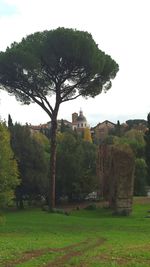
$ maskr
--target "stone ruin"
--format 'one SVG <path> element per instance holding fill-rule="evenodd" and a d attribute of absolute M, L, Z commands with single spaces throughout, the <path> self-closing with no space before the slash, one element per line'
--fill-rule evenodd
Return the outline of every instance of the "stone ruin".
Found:
<path fill-rule="evenodd" d="M 99 196 L 109 201 L 109 205 L 112 209 L 114 214 L 123 215 L 129 215 L 132 210 L 133 189 L 134 177 L 134 156 L 131 150 L 128 146 L 119 145 L 109 146 L 111 145 L 102 144 L 99 148 L 98 157 L 97 170 L 99 181 L 99 187 L 100 189 Z"/>

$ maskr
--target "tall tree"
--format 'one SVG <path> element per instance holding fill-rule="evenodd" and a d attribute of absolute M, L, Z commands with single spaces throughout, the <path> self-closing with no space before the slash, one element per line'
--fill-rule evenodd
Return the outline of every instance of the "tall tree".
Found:
<path fill-rule="evenodd" d="M 118 65 L 111 57 L 100 50 L 90 34 L 88 32 L 84 32 L 71 29 L 59 28 L 55 30 L 40 32 L 35 33 L 26 37 L 19 43 L 13 43 L 6 51 L 0 53 L 0 80 L 1 88 L 5 88 L 10 93 L 15 95 L 17 99 L 25 104 L 33 102 L 37 103 L 49 116 L 51 120 L 51 148 L 50 171 L 50 204 L 49 208 L 52 209 L 55 205 L 55 183 L 56 161 L 56 143 L 57 117 L 59 109 L 61 103 L 78 98 L 80 96 L 87 97 L 89 96 L 94 97 L 99 94 L 104 90 L 107 91 L 111 86 L 111 80 L 115 77 L 118 70 Z M 49 101 L 49 96 L 55 94 L 55 103 Z"/>
<path fill-rule="evenodd" d="M 13 126 L 13 122 L 10 114 L 8 116 L 8 127 L 12 127 Z"/>
<path fill-rule="evenodd" d="M 84 140 L 88 142 L 92 143 L 92 139 L 90 130 L 87 126 L 84 130 Z"/>
<path fill-rule="evenodd" d="M 118 120 L 116 125 L 115 128 L 115 134 L 116 136 L 120 136 L 121 134 L 121 128 L 120 121 Z"/>

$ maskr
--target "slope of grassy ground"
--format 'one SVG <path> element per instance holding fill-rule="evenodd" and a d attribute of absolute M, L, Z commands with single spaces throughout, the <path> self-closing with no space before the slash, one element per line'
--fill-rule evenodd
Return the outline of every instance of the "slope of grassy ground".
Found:
<path fill-rule="evenodd" d="M 10 267 L 15 266 L 19 267 L 38 266 L 56 266 L 67 267 L 71 266 L 82 267 L 117 266 L 137 267 L 150 266 L 150 218 L 146 218 L 150 209 L 150 199 L 140 201 L 137 198 L 134 205 L 132 216 L 128 217 L 113 217 L 109 209 L 99 208 L 93 211 L 85 210 L 77 210 L 72 212 L 70 216 L 55 213 L 51 214 L 38 210 L 31 210 L 8 212 L 5 213 L 5 219 L 1 221 L 0 228 L 0 266 L 5 267 Z"/>

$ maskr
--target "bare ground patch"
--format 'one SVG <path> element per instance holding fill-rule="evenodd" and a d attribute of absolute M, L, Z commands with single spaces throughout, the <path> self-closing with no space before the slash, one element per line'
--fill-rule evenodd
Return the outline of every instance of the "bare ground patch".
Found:
<path fill-rule="evenodd" d="M 94 248 L 99 246 L 103 244 L 105 241 L 105 239 L 103 238 L 95 240 L 94 239 L 94 243 L 93 240 L 87 240 L 84 242 L 84 246 L 80 246 L 80 243 L 75 247 L 79 249 L 77 250 L 75 250 L 69 249 L 66 254 L 61 257 L 58 258 L 54 261 L 47 264 L 46 267 L 63 267 L 65 263 L 66 263 L 74 257 L 76 257 L 77 255 L 77 257 L 81 256 L 87 251 Z"/>
<path fill-rule="evenodd" d="M 27 251 L 19 255 L 18 259 L 14 260 L 16 259 L 3 263 L 3 267 L 14 267 L 18 264 L 19 264 L 30 261 L 30 260 L 35 259 L 39 257 L 44 255 L 49 252 L 49 253 L 64 252 L 65 255 L 61 256 L 59 256 L 53 261 L 44 266 L 49 267 L 56 267 L 61 266 L 61 267 L 73 257 L 77 256 L 81 256 L 88 250 L 98 246 L 104 243 L 105 239 L 99 239 L 93 242 L 93 240 L 86 240 L 82 242 L 77 243 L 63 248 L 49 248 Z"/>

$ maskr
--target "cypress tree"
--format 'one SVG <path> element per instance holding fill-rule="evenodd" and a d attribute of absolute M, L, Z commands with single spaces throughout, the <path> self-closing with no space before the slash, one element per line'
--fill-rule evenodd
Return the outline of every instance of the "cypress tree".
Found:
<path fill-rule="evenodd" d="M 10 114 L 8 116 L 8 127 L 12 127 L 13 126 L 13 122 Z"/>

